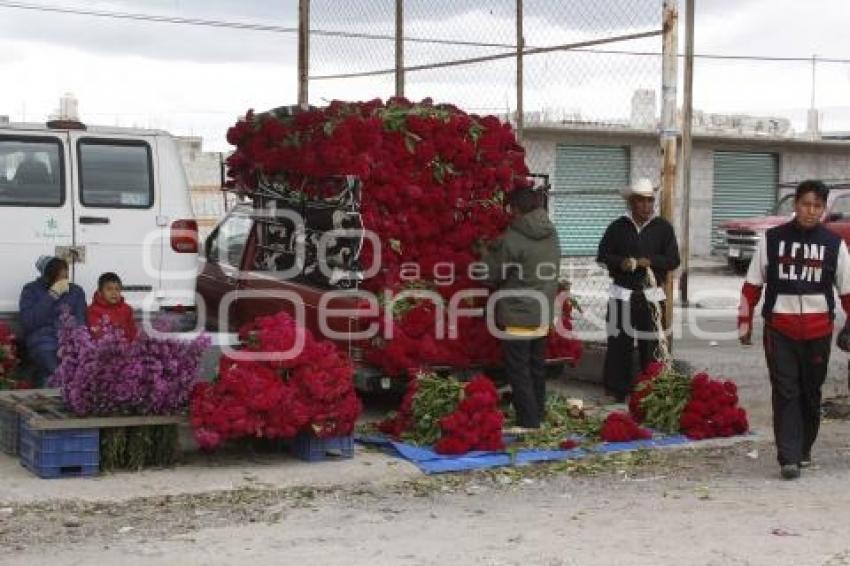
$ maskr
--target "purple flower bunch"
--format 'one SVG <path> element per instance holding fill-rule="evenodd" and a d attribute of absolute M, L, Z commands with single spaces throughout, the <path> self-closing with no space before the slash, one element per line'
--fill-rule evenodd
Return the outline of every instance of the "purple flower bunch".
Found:
<path fill-rule="evenodd" d="M 60 366 L 51 378 L 50 385 L 61 388 L 66 407 L 76 414 L 82 416 L 143 415 L 173 414 L 187 407 L 192 386 L 199 376 L 202 354 L 210 345 L 210 337 L 202 335 L 192 340 L 154 338 L 142 333 L 134 341 L 128 341 L 121 331 L 109 325 L 104 325 L 102 334 L 95 340 L 85 326 L 75 326 L 69 314 L 63 314 L 61 322 L 59 346 Z"/>

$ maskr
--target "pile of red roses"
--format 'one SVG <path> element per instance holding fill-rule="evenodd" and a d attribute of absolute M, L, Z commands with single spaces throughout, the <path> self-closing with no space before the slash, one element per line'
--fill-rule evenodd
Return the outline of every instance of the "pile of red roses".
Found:
<path fill-rule="evenodd" d="M 426 388 L 432 389 L 433 382 L 420 386 L 424 379 L 455 379 L 450 377 L 444 378 L 420 375 L 410 381 L 399 410 L 391 417 L 378 423 L 378 430 L 396 439 L 408 439 L 416 442 L 418 438 L 411 438 L 417 429 L 416 414 L 426 414 L 430 418 L 437 418 L 439 429 L 439 438 L 432 436 L 431 440 L 436 439 L 433 450 L 442 454 L 462 454 L 472 450 L 496 451 L 504 448 L 502 433 L 505 415 L 498 409 L 499 399 L 498 391 L 492 381 L 483 374 L 479 374 L 466 383 L 459 391 L 451 387 L 445 387 L 446 391 L 457 391 L 457 398 L 442 399 L 435 403 L 433 399 L 425 400 Z M 420 406 L 424 403 L 434 403 L 434 406 Z"/>
<path fill-rule="evenodd" d="M 212 383 L 198 383 L 193 390 L 190 406 L 191 421 L 196 439 L 202 448 L 213 449 L 226 440 L 249 437 L 274 439 L 290 438 L 303 431 L 309 431 L 319 437 L 351 435 L 362 406 L 354 390 L 353 369 L 348 359 L 330 342 L 316 340 L 309 331 L 299 326 L 286 312 L 271 316 L 260 317 L 240 331 L 244 353 L 258 353 L 263 357 L 253 361 L 223 357 L 220 363 L 218 380 Z M 304 347 L 298 355 L 286 360 L 281 353 L 291 351 L 300 341 Z"/>
<path fill-rule="evenodd" d="M 747 432 L 749 428 L 746 410 L 738 406 L 737 386 L 731 381 L 713 380 L 705 373 L 701 373 L 693 377 L 692 384 L 692 395 L 684 409 L 680 419 L 680 425 L 683 433 L 693 439 L 701 439 L 717 437 L 727 437 Z"/>
<path fill-rule="evenodd" d="M 703 372 L 693 376 L 690 382 L 690 390 L 686 402 L 674 422 L 678 422 L 679 430 L 690 438 L 696 440 L 719 437 L 726 437 L 746 433 L 749 429 L 748 419 L 746 410 L 738 406 L 737 386 L 733 381 L 712 379 L 708 374 Z M 650 365 L 635 378 L 633 391 L 629 399 L 629 412 L 636 421 L 645 422 L 645 400 L 653 390 L 653 383 L 665 370 L 663 364 L 657 362 Z"/>
<path fill-rule="evenodd" d="M 630 415 L 638 422 L 643 422 L 645 417 L 642 405 L 643 399 L 650 393 L 652 380 L 659 376 L 664 369 L 664 365 L 659 362 L 653 362 L 648 365 L 646 369 L 638 374 L 633 381 L 632 393 L 629 395 L 628 406 Z"/>
<path fill-rule="evenodd" d="M 498 409 L 499 397 L 498 392 L 490 379 L 483 375 L 478 375 L 465 385 L 463 398 L 455 411 L 439 421 L 443 434 L 433 449 L 439 454 L 463 454 L 472 450 L 495 451 L 504 449 L 502 433 L 504 414 Z"/>
<path fill-rule="evenodd" d="M 17 379 L 14 374 L 19 362 L 15 345 L 15 337 L 8 326 L 4 323 L 0 322 L 0 390 L 7 389 L 28 389 L 32 388 L 32 384 L 28 381 L 23 379 Z"/>
<path fill-rule="evenodd" d="M 380 251 L 367 242 L 360 256 L 364 268 L 371 266 L 381 252 L 379 273 L 363 283 L 362 287 L 379 295 L 393 295 L 410 288 L 433 290 L 446 300 L 459 291 L 482 288 L 481 282 L 470 276 L 469 265 L 480 259 L 475 243 L 491 241 L 501 234 L 510 220 L 504 205 L 506 194 L 529 183 L 523 147 L 519 146 L 510 125 L 493 116 L 470 115 L 453 106 L 434 104 L 428 99 L 416 104 L 399 97 L 387 101 L 349 102 L 334 101 L 326 107 L 293 114 L 250 112 L 227 132 L 227 140 L 237 148 L 228 160 L 231 187 L 249 197 L 262 183 L 275 182 L 298 188 L 311 197 L 321 192 L 314 179 L 337 175 L 357 175 L 362 183 L 361 213 L 364 227 L 380 237 Z M 390 375 L 402 375 L 412 368 L 440 365 L 455 367 L 498 363 L 502 357 L 497 340 L 487 332 L 484 317 L 459 319 L 456 339 L 435 339 L 434 316 L 439 316 L 428 300 L 411 298 L 400 301 L 395 317 L 392 341 L 377 341 L 365 352 L 366 360 Z M 548 354 L 577 360 L 582 351 L 579 341 L 554 335 Z M 483 306 L 483 298 L 465 302 L 463 307 Z"/>
<path fill-rule="evenodd" d="M 618 411 L 609 414 L 603 423 L 600 433 L 601 439 L 606 442 L 626 442 L 635 440 L 648 439 L 652 438 L 652 433 L 648 430 L 639 426 L 628 413 Z"/>

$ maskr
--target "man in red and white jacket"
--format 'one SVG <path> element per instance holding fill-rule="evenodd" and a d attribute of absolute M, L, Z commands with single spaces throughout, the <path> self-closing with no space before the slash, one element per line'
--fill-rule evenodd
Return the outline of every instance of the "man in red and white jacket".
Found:
<path fill-rule="evenodd" d="M 826 206 L 829 190 L 821 181 L 808 180 L 798 184 L 795 195 L 795 217 L 790 221 L 767 231 L 753 256 L 742 291 L 738 324 L 741 344 L 751 345 L 753 313 L 765 289 L 762 313 L 765 321 L 764 346 L 772 389 L 773 425 L 782 477 L 789 480 L 800 476 L 800 467 L 811 464 L 811 450 L 817 436 L 820 423 L 821 388 L 826 378 L 832 339 L 836 288 L 845 312 L 850 312 L 850 255 L 845 241 L 820 223 Z"/>

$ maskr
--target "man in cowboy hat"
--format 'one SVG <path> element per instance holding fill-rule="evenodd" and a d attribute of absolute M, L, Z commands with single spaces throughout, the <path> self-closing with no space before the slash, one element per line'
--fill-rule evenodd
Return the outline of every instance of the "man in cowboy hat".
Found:
<path fill-rule="evenodd" d="M 641 178 L 622 194 L 627 201 L 629 210 L 610 224 L 599 243 L 597 261 L 606 267 L 613 281 L 609 291 L 609 303 L 607 319 L 608 338 L 603 381 L 606 393 L 613 401 L 622 402 L 632 390 L 634 344 L 637 339 L 641 370 L 654 360 L 657 346 L 652 303 L 662 312 L 665 298 L 662 286 L 668 273 L 679 266 L 680 260 L 674 229 L 670 223 L 655 214 L 655 189 L 649 179 Z M 647 270 L 651 270 L 657 286 L 650 288 Z"/>

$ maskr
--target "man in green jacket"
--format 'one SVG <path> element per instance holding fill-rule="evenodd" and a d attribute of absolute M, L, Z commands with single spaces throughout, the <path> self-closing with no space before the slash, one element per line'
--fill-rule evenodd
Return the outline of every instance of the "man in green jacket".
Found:
<path fill-rule="evenodd" d="M 502 340 L 506 375 L 511 386 L 518 427 L 538 429 L 545 416 L 545 351 L 547 336 L 555 317 L 554 304 L 558 288 L 561 252 L 556 230 L 541 203 L 542 194 L 531 189 L 520 189 L 510 193 L 509 204 L 513 219 L 501 238 L 495 242 L 483 259 L 487 266 L 488 281 L 497 289 L 496 322 L 505 333 Z"/>

